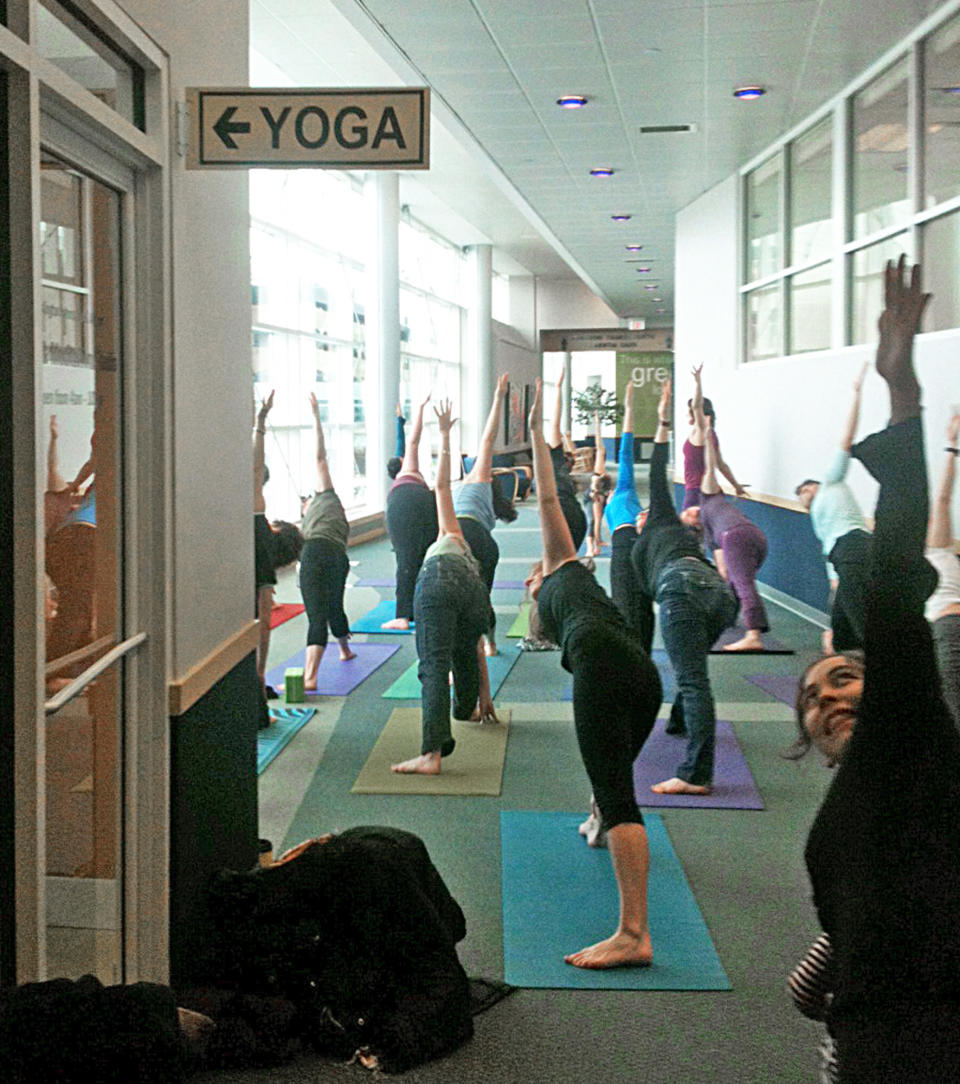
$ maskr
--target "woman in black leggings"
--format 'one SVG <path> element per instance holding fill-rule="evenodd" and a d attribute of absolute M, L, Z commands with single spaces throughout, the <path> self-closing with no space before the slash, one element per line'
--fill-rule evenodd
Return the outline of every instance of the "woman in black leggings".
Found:
<path fill-rule="evenodd" d="M 300 558 L 300 588 L 309 622 L 304 673 L 304 691 L 316 691 L 318 670 L 328 639 L 328 628 L 339 642 L 341 661 L 348 661 L 356 656 L 349 646 L 350 630 L 343 603 L 344 591 L 349 565 L 346 549 L 349 530 L 343 507 L 334 489 L 327 459 L 318 402 L 312 391 L 309 398 L 316 429 L 316 459 L 318 479 L 318 490 L 304 511 L 301 527 L 304 543 Z"/>
<path fill-rule="evenodd" d="M 463 535 L 480 567 L 481 575 L 489 592 L 492 588 L 499 559 L 499 548 L 492 534 L 497 518 L 509 522 L 517 518 L 517 513 L 512 504 L 493 483 L 492 464 L 494 442 L 500 426 L 503 402 L 506 395 L 509 380 L 508 373 L 498 377 L 498 384 L 482 436 L 476 459 L 468 475 L 455 489 L 453 495 L 454 509 Z M 497 654 L 495 638 L 495 613 L 490 606 L 485 651 L 489 657 Z"/>
<path fill-rule="evenodd" d="M 566 962 L 578 967 L 601 969 L 622 966 L 648 966 L 653 960 L 647 915 L 648 839 L 634 793 L 632 765 L 655 722 L 662 697 L 659 675 L 648 655 L 639 647 L 622 616 L 586 567 L 579 563 L 558 499 L 549 450 L 542 431 L 541 383 L 539 379 L 529 420 L 543 541 L 543 559 L 528 581 L 544 634 L 562 647 L 561 665 L 573 674 L 573 710 L 577 739 L 610 850 L 619 893 L 619 923 L 611 937 L 565 957 Z"/>
<path fill-rule="evenodd" d="M 571 535 L 574 548 L 578 553 L 587 531 L 587 520 L 584 510 L 577 497 L 576 490 L 570 471 L 570 462 L 564 449 L 561 421 L 563 406 L 562 389 L 566 370 L 562 366 L 556 388 L 556 399 L 549 448 L 554 474 L 557 494 L 561 509 Z"/>
<path fill-rule="evenodd" d="M 956 1080 L 960 1056 L 960 739 L 942 695 L 931 632 L 924 615 L 924 601 L 936 585 L 936 573 L 923 557 L 928 501 L 919 386 L 912 363 L 912 343 L 926 303 L 917 266 L 906 282 L 904 258 L 886 269 L 886 308 L 881 318 L 876 367 L 889 386 L 891 411 L 889 427 L 853 446 L 852 453 L 880 483 L 866 599 L 865 658 L 841 654 L 819 659 L 801 677 L 797 703 L 800 734 L 839 766 L 810 832 L 805 855 L 818 917 L 833 949 L 833 998 L 826 1021 L 837 1043 L 840 1081 L 850 1084 L 883 1081 L 917 1084 Z"/>
<path fill-rule="evenodd" d="M 387 497 L 385 517 L 387 530 L 396 556 L 396 599 L 395 618 L 383 623 L 381 627 L 387 629 L 409 629 L 413 613 L 413 598 L 416 581 L 427 549 L 437 538 L 438 528 L 436 506 L 433 493 L 427 485 L 419 469 L 419 447 L 423 424 L 423 413 L 430 396 L 428 395 L 418 408 L 410 437 L 405 449 L 401 466 Z"/>

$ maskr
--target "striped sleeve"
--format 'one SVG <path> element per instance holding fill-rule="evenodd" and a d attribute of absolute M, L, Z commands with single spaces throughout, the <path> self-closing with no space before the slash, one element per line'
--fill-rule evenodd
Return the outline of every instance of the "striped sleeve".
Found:
<path fill-rule="evenodd" d="M 813 944 L 807 954 L 790 975 L 788 979 L 788 987 L 795 1005 L 800 1012 L 811 1019 L 824 1020 L 827 1004 L 827 1000 L 832 990 L 832 953 L 828 934 L 822 934 Z"/>

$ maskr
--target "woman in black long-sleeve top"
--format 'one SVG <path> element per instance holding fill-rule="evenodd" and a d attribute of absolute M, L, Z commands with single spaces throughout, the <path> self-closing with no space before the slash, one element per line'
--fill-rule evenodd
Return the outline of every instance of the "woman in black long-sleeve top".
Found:
<path fill-rule="evenodd" d="M 816 661 L 801 678 L 797 715 L 804 735 L 840 766 L 810 832 L 805 854 L 817 911 L 834 952 L 834 998 L 827 1021 L 837 1042 L 841 1081 L 925 1084 L 958 1079 L 960 1071 L 960 739 L 943 700 L 930 629 L 924 618 L 924 603 L 937 579 L 923 555 L 928 501 L 918 385 L 912 363 L 912 342 L 926 302 L 917 267 L 906 284 L 903 257 L 886 271 L 886 309 L 881 318 L 876 368 L 890 386 L 890 426 L 855 446 L 852 451 L 880 483 L 866 613 L 865 664 L 843 654 Z"/>
<path fill-rule="evenodd" d="M 661 635 L 677 676 L 677 691 L 668 731 L 687 734 L 687 749 L 675 777 L 652 786 L 657 793 L 709 793 L 712 786 L 716 719 L 707 663 L 709 650 L 719 633 L 736 619 L 737 599 L 717 571 L 704 559 L 699 539 L 678 517 L 667 480 L 667 452 L 671 383 L 665 380 L 658 409 L 658 423 L 650 469 L 650 497 L 648 517 L 631 553 L 642 601 L 633 611 L 643 645 L 649 651 L 653 633 L 652 601 L 658 602 Z"/>
<path fill-rule="evenodd" d="M 574 725 L 581 755 L 594 792 L 602 832 L 606 833 L 619 893 L 619 924 L 611 937 L 565 957 L 567 964 L 592 969 L 649 965 L 653 958 L 647 918 L 647 887 L 649 856 L 647 836 L 634 791 L 632 765 L 654 724 L 662 695 L 658 672 L 617 609 L 590 572 L 578 559 L 557 493 L 549 449 L 542 431 L 541 382 L 538 378 L 534 403 L 529 418 L 543 545 L 543 559 L 527 582 L 538 608 L 537 615 L 547 637 L 562 646 L 561 664 L 573 674 Z"/>

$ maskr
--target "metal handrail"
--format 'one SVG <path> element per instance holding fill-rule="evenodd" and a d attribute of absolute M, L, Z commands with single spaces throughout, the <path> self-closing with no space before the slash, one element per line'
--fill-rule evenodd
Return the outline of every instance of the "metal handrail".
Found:
<path fill-rule="evenodd" d="M 44 704 L 45 716 L 52 716 L 77 696 L 94 680 L 115 662 L 146 641 L 148 637 L 146 632 L 140 632 L 117 645 L 80 674 L 58 693 Z"/>

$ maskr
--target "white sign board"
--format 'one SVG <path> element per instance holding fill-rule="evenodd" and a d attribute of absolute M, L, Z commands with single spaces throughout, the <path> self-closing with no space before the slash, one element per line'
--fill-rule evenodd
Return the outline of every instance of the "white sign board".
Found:
<path fill-rule="evenodd" d="M 338 89 L 187 88 L 186 95 L 190 119 L 190 146 L 186 164 L 188 169 L 263 168 L 300 168 L 412 170 L 429 168 L 430 88 Z"/>

